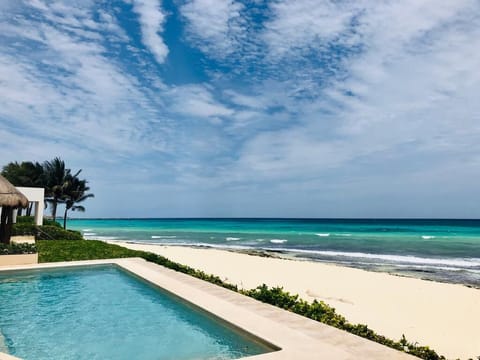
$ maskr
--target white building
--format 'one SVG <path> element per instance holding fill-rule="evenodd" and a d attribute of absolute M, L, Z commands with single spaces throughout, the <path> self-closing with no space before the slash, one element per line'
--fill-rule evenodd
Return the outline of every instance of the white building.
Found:
<path fill-rule="evenodd" d="M 24 187 L 16 187 L 20 192 L 26 196 L 29 201 L 34 203 L 34 209 L 35 225 L 43 225 L 44 201 L 44 188 Z M 14 218 L 14 222 L 16 222 L 16 212 L 15 210 Z"/>

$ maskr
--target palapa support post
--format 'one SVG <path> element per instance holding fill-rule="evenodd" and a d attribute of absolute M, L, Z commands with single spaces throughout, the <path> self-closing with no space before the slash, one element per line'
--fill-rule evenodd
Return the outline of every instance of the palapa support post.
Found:
<path fill-rule="evenodd" d="M 13 208 L 8 206 L 3 206 L 5 207 L 2 207 L 1 217 L 0 232 L 0 242 L 5 244 L 9 244 L 10 242 L 13 218 Z"/>
<path fill-rule="evenodd" d="M 0 242 L 9 245 L 13 222 L 13 210 L 16 208 L 23 208 L 27 207 L 29 203 L 27 198 L 19 191 L 6 179 L 0 175 L 0 204 L 1 208 L 0 235 Z"/>

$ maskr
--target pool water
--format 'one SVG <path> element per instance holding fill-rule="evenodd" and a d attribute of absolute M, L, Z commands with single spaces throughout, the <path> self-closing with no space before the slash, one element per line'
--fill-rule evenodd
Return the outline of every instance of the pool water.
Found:
<path fill-rule="evenodd" d="M 28 360 L 57 359 L 173 359 L 177 360 L 232 359 L 268 352 L 268 348 L 245 336 L 193 307 L 186 304 L 163 291 L 143 282 L 114 266 L 104 266 L 85 269 L 49 270 L 9 273 L 0 275 L 0 351 Z"/>

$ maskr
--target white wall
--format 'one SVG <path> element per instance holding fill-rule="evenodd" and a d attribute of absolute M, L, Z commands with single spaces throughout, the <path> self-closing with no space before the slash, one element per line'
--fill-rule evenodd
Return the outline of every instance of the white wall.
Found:
<path fill-rule="evenodd" d="M 25 195 L 30 202 L 34 202 L 35 212 L 35 223 L 38 225 L 42 225 L 43 221 L 44 205 L 44 188 L 22 187 L 16 187 L 21 193 Z"/>

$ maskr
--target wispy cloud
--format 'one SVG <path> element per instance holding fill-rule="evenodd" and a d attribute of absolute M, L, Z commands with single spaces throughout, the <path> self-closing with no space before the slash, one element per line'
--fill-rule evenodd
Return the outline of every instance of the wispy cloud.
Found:
<path fill-rule="evenodd" d="M 175 113 L 183 114 L 195 118 L 206 118 L 214 121 L 220 117 L 230 116 L 233 115 L 234 111 L 215 99 L 211 92 L 206 87 L 195 85 L 191 85 L 172 88 L 169 92 L 171 99 L 171 104 L 170 109 Z"/>
<path fill-rule="evenodd" d="M 209 55 L 221 59 L 238 50 L 238 47 L 246 35 L 245 22 L 241 15 L 244 6 L 241 2 L 233 0 L 188 0 L 181 8 L 181 13 L 187 21 L 187 36 L 196 46 Z"/>
<path fill-rule="evenodd" d="M 161 1 L 122 1 L 110 3 L 31 0 L 27 2 L 1 2 L 0 18 L 0 143 L 11 160 L 46 159 L 60 154 L 92 173 L 93 179 L 108 192 L 107 179 L 115 171 L 115 187 L 125 186 L 134 181 L 170 200 L 181 199 L 194 207 L 205 197 L 229 212 L 227 199 L 268 211 L 260 202 L 273 202 L 278 210 L 292 216 L 287 207 L 274 197 L 279 192 L 299 215 L 318 215 L 310 202 L 323 202 L 340 212 L 335 201 L 350 209 L 362 210 L 358 203 L 370 197 L 378 210 L 389 189 L 406 197 L 414 190 L 421 202 L 422 188 L 430 201 L 436 191 L 464 199 L 476 187 L 470 179 L 480 176 L 480 106 L 475 96 L 480 92 L 480 29 L 477 25 L 480 14 L 478 0 L 440 2 L 432 0 L 390 1 L 258 1 L 254 2 L 193 0 L 178 4 L 179 17 L 163 9 Z M 180 72 L 184 65 L 193 73 L 202 71 L 206 76 L 182 77 L 182 82 L 173 85 L 164 79 L 167 72 Z M 182 65 L 167 61 L 170 42 L 185 52 Z M 167 25 L 180 31 L 166 40 Z M 311 193 L 311 197 L 298 200 L 299 192 Z"/>
<path fill-rule="evenodd" d="M 410 173 L 421 174 L 435 184 L 439 169 L 446 171 L 457 166 L 458 157 L 475 159 L 477 151 L 466 150 L 479 147 L 474 142 L 478 129 L 479 108 L 473 100 L 474 89 L 480 87 L 480 81 L 475 70 L 480 59 L 472 50 L 478 48 L 478 29 L 472 19 L 480 14 L 479 5 L 469 1 L 440 5 L 426 2 L 407 4 L 386 3 L 382 5 L 352 3 L 344 14 L 357 14 L 355 21 L 345 21 L 323 29 L 317 40 L 324 44 L 332 39 L 341 39 L 345 47 L 349 36 L 355 41 L 352 46 L 360 46 L 362 50 L 336 64 L 345 70 L 345 78 L 326 77 L 316 89 L 316 98 L 286 103 L 287 109 L 296 115 L 290 128 L 263 132 L 253 136 L 245 143 L 237 163 L 225 171 L 237 181 L 258 181 L 264 179 L 270 183 L 278 179 L 312 180 L 318 179 L 338 181 L 343 175 L 346 168 L 357 169 L 356 164 L 364 163 L 371 172 L 361 181 L 371 181 L 377 172 L 372 170 L 377 166 L 389 168 L 389 162 L 397 168 L 391 173 L 404 174 L 405 180 Z M 272 27 L 267 26 L 264 38 L 272 49 L 277 49 L 286 57 L 294 58 L 304 53 L 303 44 L 316 51 L 325 51 L 324 47 L 316 46 L 311 33 L 301 33 L 293 21 L 282 18 L 290 14 L 295 18 L 303 16 L 307 24 L 310 13 L 315 11 L 312 5 L 298 12 L 299 3 L 276 3 L 274 9 L 282 8 L 271 21 L 280 37 L 271 36 Z M 325 18 L 336 17 L 338 10 L 328 3 Z M 303 86 L 300 78 L 296 85 Z M 350 4 L 344 1 L 342 8 Z M 308 74 L 309 68 L 301 69 Z M 269 93 L 266 87 L 262 93 Z"/>
<path fill-rule="evenodd" d="M 53 8 L 37 1 L 36 6 L 38 21 L 31 18 L 20 18 L 17 25 L 10 24 L 10 33 L 17 36 L 13 41 L 6 39 L 2 44 L 4 54 L 0 58 L 2 64 L 1 79 L 5 85 L 0 88 L 2 95 L 2 107 L 0 114 L 4 122 L 15 124 L 15 128 L 37 136 L 48 137 L 50 141 L 62 141 L 80 144 L 93 150 L 128 152 L 136 151 L 139 147 L 130 145 L 144 138 L 146 124 L 137 121 L 138 114 L 152 115 L 156 112 L 148 98 L 147 90 L 142 88 L 136 78 L 123 71 L 123 66 L 108 58 L 108 51 L 103 44 L 103 33 L 97 33 L 101 38 L 97 41 L 90 36 L 86 37 L 69 29 L 87 23 L 89 29 L 102 28 L 105 23 L 93 21 L 93 15 L 85 9 L 75 9 L 63 4 Z M 32 56 L 30 47 L 39 49 Z M 63 19 L 60 23 L 55 20 L 59 17 Z"/>
<path fill-rule="evenodd" d="M 142 36 L 142 40 L 146 47 L 151 51 L 158 63 L 163 64 L 168 54 L 168 49 L 159 33 L 162 33 L 166 15 L 161 9 L 159 0 L 133 0 L 133 9 L 138 14 L 141 26 Z"/>
<path fill-rule="evenodd" d="M 347 41 L 353 34 L 352 24 L 354 17 L 359 15 L 361 11 L 360 2 L 352 1 L 332 1 L 301 0 L 297 1 L 274 1 L 270 7 L 271 15 L 271 20 L 266 23 L 262 38 L 268 45 L 271 57 L 300 56 L 310 52 L 327 51 L 331 44 Z"/>

